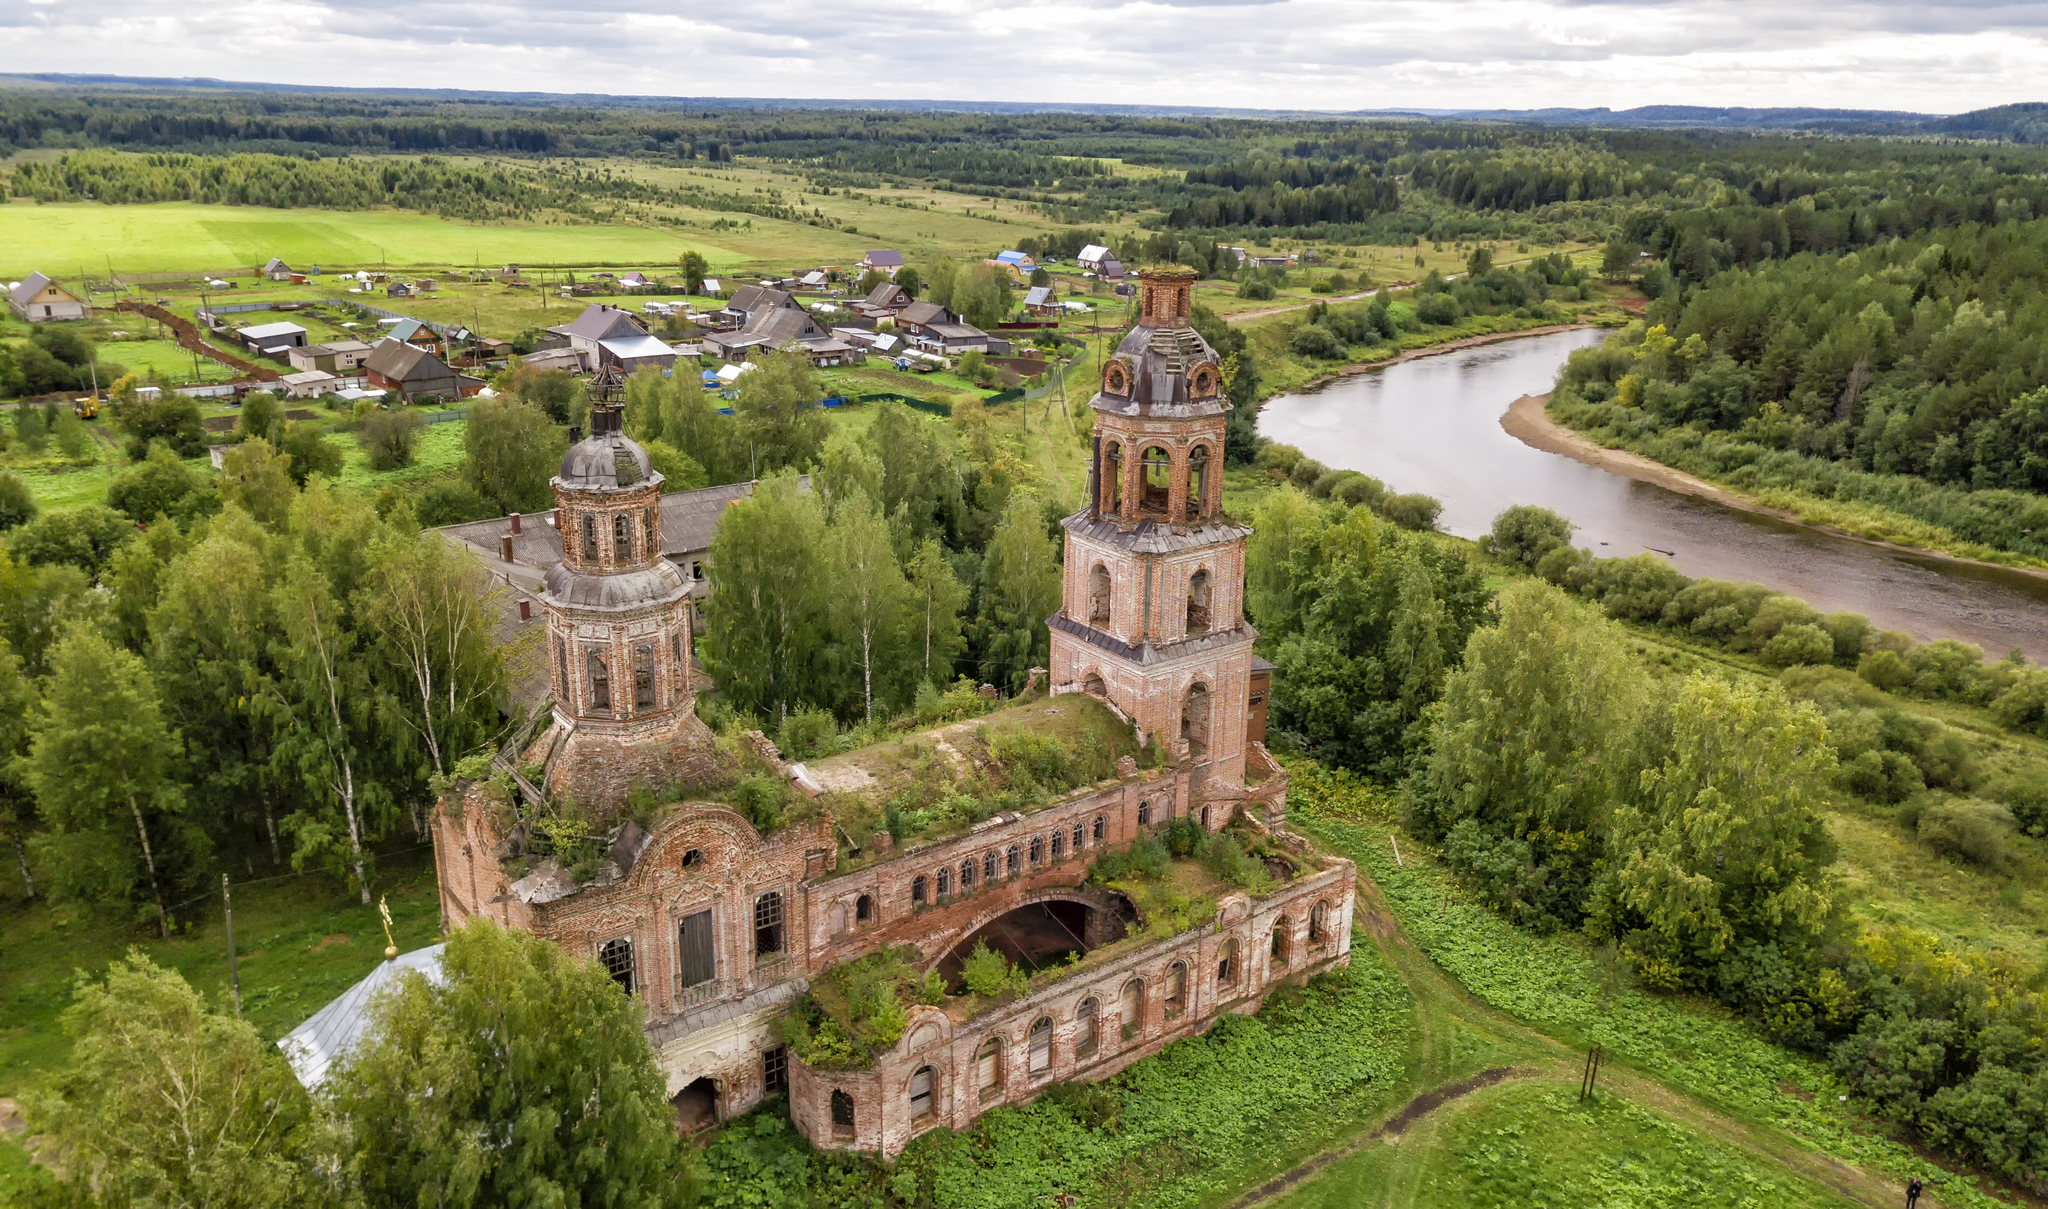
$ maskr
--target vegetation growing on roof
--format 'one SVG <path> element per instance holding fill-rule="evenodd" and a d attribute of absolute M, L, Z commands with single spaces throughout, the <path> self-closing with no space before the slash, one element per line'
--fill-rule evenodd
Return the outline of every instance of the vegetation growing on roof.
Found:
<path fill-rule="evenodd" d="M 836 965 L 814 980 L 809 991 L 795 1000 L 779 1027 L 792 1055 L 815 1069 L 845 1070 L 869 1067 L 877 1055 L 896 1045 L 907 1025 L 907 1008 L 920 1004 L 935 1005 L 943 1002 L 946 992 L 944 981 L 935 971 L 925 975 L 916 969 L 923 956 L 914 946 L 888 946 L 855 960 Z"/>

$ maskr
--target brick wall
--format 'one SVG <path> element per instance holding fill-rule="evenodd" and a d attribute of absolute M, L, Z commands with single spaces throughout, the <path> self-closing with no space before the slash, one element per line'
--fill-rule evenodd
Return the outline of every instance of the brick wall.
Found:
<path fill-rule="evenodd" d="M 1052 986 L 958 1023 L 938 1008 L 913 1008 L 901 1041 L 869 1069 L 834 1073 L 791 1062 L 791 1115 L 798 1128 L 820 1148 L 873 1150 L 894 1157 L 916 1134 L 943 1126 L 961 1130 L 994 1105 L 1030 1101 L 1056 1081 L 1104 1078 L 1184 1037 L 1203 1032 L 1223 1013 L 1254 1011 L 1274 986 L 1348 964 L 1356 869 L 1342 859 L 1263 899 L 1226 897 L 1211 925 L 1082 966 Z M 926 1067 L 931 1071 L 929 1113 L 913 1116 L 912 1083 Z M 853 1099 L 854 1127 L 834 1128 L 830 1100 L 836 1090 Z M 1033 1030 L 1043 1020 L 1051 1025 L 1039 1070 L 1034 1068 Z M 993 1042 L 993 1079 L 985 1079 L 981 1054 Z M 1177 967 L 1182 991 L 1178 1002 L 1167 1001 Z M 1319 903 L 1323 908 L 1320 930 L 1311 938 L 1309 925 Z M 1273 957 L 1275 932 L 1281 936 L 1285 960 Z"/>

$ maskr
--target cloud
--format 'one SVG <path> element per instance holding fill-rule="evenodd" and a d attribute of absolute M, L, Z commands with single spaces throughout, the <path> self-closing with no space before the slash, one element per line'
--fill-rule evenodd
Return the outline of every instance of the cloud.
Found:
<path fill-rule="evenodd" d="M 1704 105 L 1815 105 L 1953 112 L 2033 97 L 2048 70 L 2048 1 L 1996 3 L 1817 0 L 1797 5 L 1746 0 L 1084 0 L 904 0 L 878 7 L 800 0 L 711 5 L 703 0 L 459 3 L 450 0 L 69 0 L 61 4 L 0 5 L 0 70 L 182 76 L 372 87 L 403 86 L 678 96 L 890 98 L 1210 105 L 1295 109 Z"/>

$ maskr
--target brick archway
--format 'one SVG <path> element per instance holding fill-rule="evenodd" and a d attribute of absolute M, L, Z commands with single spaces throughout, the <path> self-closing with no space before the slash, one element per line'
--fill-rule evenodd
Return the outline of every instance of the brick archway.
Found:
<path fill-rule="evenodd" d="M 1104 921 L 1100 926 L 1107 932 L 1109 920 L 1117 921 L 1119 933 L 1122 921 L 1137 918 L 1136 910 L 1125 896 L 1114 891 L 1075 887 L 1041 889 L 1002 898 L 941 937 L 932 937 L 923 942 L 929 955 L 922 968 L 927 973 L 937 969 L 950 956 L 991 925 L 1020 910 L 1043 905 L 1062 903 L 1077 905 L 1091 912 L 1089 919 Z M 1107 941 L 1083 936 L 1087 948 L 1094 948 Z"/>

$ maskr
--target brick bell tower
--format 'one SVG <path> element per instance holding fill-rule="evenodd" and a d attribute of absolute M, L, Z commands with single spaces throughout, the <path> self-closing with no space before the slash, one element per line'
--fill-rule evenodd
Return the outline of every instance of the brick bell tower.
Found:
<path fill-rule="evenodd" d="M 609 367 L 592 382 L 591 434 L 566 452 L 559 475 L 551 480 L 563 558 L 545 574 L 543 594 L 554 718 L 547 744 L 549 794 L 566 793 L 601 817 L 621 806 L 635 781 L 662 785 L 685 726 L 694 719 L 690 661 L 689 584 L 662 552 L 660 499 L 664 477 L 653 471 L 647 451 L 622 433 L 621 377 Z"/>
<path fill-rule="evenodd" d="M 1227 403 L 1218 356 L 1190 324 L 1193 270 L 1172 266 L 1142 270 L 1139 321 L 1104 367 L 1101 390 L 1090 403 L 1096 413 L 1088 507 L 1062 521 L 1066 534 L 1062 608 L 1049 621 L 1054 692 L 1085 691 L 1105 698 L 1174 757 L 1206 766 L 1209 781 L 1242 786 L 1245 773 L 1246 717 L 1255 633 L 1242 614 L 1246 539 L 1252 530 L 1223 514 L 1221 491 Z"/>

